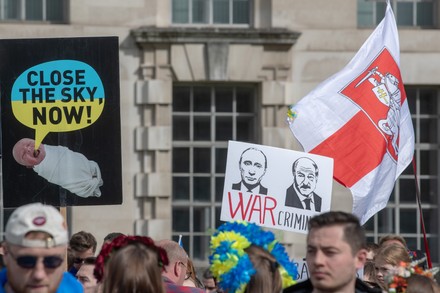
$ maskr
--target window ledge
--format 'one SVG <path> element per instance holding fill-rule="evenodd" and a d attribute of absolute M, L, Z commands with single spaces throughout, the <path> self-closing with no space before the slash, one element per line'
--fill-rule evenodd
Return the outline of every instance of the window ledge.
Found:
<path fill-rule="evenodd" d="M 136 43 L 139 45 L 146 43 L 172 44 L 170 43 L 197 43 L 220 42 L 225 43 L 248 44 L 275 45 L 285 45 L 292 46 L 295 44 L 301 33 L 281 28 L 263 29 L 237 28 L 190 28 L 186 27 L 174 28 L 140 27 L 131 31 L 131 35 L 135 38 Z"/>

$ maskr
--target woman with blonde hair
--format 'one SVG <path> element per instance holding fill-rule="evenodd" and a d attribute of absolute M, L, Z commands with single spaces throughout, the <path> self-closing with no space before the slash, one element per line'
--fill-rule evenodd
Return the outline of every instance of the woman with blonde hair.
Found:
<path fill-rule="evenodd" d="M 394 274 L 396 270 L 397 270 L 401 263 L 410 263 L 411 261 L 409 254 L 406 248 L 400 245 L 396 244 L 391 244 L 380 248 L 374 258 L 376 273 L 377 283 L 385 293 L 387 289 L 385 278 L 390 275 Z"/>

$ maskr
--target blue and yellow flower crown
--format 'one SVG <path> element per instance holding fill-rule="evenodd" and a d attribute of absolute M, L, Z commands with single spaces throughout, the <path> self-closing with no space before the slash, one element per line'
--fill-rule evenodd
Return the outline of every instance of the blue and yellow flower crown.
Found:
<path fill-rule="evenodd" d="M 273 255 L 279 265 L 278 269 L 281 275 L 283 289 L 296 283 L 294 278 L 297 274 L 297 267 L 289 258 L 284 248 L 275 238 L 274 234 L 269 231 L 265 231 L 255 224 L 242 221 L 235 221 L 226 223 L 219 227 L 212 237 L 210 245 L 211 249 L 210 263 L 211 263 L 210 269 L 222 289 L 226 290 L 231 293 L 240 293 L 244 292 L 251 278 L 256 272 L 251 261 L 245 250 L 252 245 L 258 246 L 266 250 Z"/>

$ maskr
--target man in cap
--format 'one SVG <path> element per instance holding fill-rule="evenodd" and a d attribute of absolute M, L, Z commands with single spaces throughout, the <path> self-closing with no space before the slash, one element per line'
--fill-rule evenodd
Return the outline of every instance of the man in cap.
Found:
<path fill-rule="evenodd" d="M 67 249 L 68 235 L 65 221 L 59 211 L 53 207 L 39 203 L 33 203 L 19 207 L 13 212 L 6 225 L 4 249 L 5 249 L 4 259 L 7 268 L 0 272 L 0 293 L 4 292 L 9 293 L 25 293 L 84 292 L 81 284 L 71 275 L 65 271 L 65 258 Z"/>

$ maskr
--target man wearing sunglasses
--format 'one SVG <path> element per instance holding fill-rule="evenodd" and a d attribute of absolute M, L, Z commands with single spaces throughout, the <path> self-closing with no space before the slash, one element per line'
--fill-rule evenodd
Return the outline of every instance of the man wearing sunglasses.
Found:
<path fill-rule="evenodd" d="M 8 221 L 6 227 L 4 248 L 5 250 L 4 258 L 7 268 L 0 272 L 0 292 L 13 293 L 47 293 L 62 292 L 66 293 L 75 292 L 84 292 L 81 284 L 72 276 L 68 273 L 64 272 L 68 238 L 66 224 L 61 214 L 54 207 L 37 203 L 32 203 L 18 208 L 13 212 Z"/>
<path fill-rule="evenodd" d="M 96 257 L 87 257 L 77 273 L 76 276 L 79 282 L 83 285 L 84 291 L 86 293 L 93 293 L 97 291 L 98 286 L 96 277 L 94 275 L 94 270 L 96 261 Z"/>
<path fill-rule="evenodd" d="M 68 271 L 74 276 L 75 276 L 86 258 L 94 256 L 97 246 L 97 242 L 95 237 L 90 232 L 81 231 L 72 235 L 69 241 L 68 250 Z"/>

